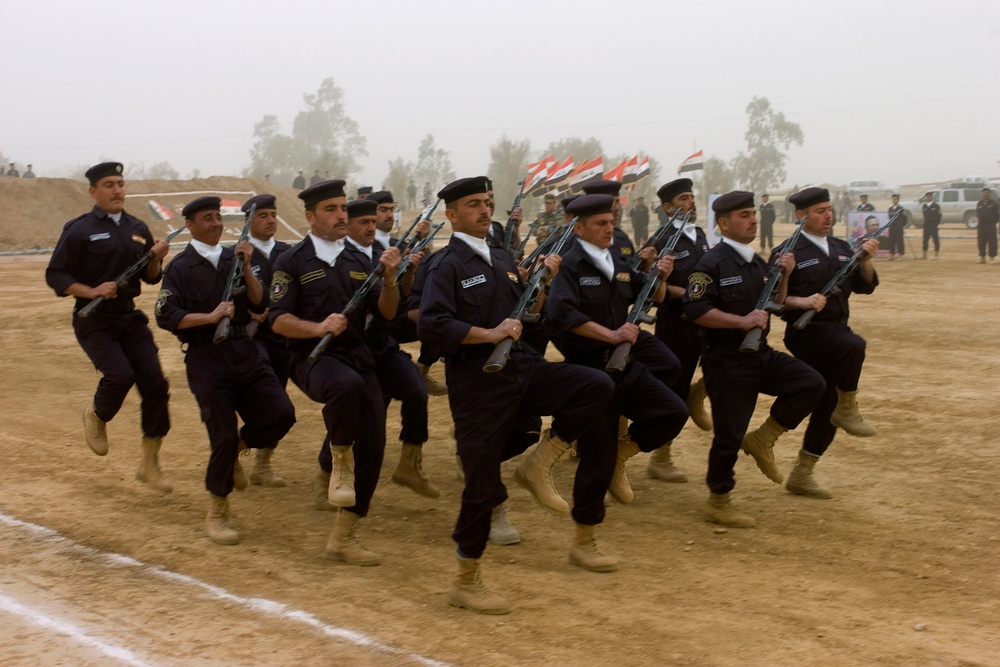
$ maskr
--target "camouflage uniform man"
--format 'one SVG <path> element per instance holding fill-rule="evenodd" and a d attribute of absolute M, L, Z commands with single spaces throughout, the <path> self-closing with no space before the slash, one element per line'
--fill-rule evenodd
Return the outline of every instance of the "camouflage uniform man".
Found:
<path fill-rule="evenodd" d="M 563 217 L 557 210 L 557 201 L 555 196 L 547 193 L 544 197 L 544 210 L 537 217 L 534 223 L 535 227 L 536 242 L 540 245 L 563 221 Z"/>

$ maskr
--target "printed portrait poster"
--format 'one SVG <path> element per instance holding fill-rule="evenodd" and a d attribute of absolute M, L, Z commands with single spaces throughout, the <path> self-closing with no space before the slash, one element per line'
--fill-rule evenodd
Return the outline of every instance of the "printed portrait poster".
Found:
<path fill-rule="evenodd" d="M 869 212 L 853 211 L 848 213 L 848 224 L 849 240 L 853 248 L 859 247 L 863 240 L 874 236 L 877 230 L 888 222 L 888 212 Z M 879 238 L 879 248 L 875 258 L 882 259 L 889 258 L 890 254 L 888 248 L 888 234 L 886 230 Z"/>
<path fill-rule="evenodd" d="M 721 241 L 722 237 L 716 226 L 716 216 L 712 206 L 715 200 L 721 196 L 720 194 L 710 194 L 708 198 L 708 219 L 706 232 L 707 242 L 710 248 L 715 246 Z"/>

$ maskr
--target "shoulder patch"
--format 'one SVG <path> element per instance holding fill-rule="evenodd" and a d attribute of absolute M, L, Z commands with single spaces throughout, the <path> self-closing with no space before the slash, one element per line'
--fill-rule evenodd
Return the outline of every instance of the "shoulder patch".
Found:
<path fill-rule="evenodd" d="M 705 293 L 707 288 L 713 281 L 711 276 L 703 272 L 694 272 L 689 276 L 688 285 L 688 295 L 690 299 L 695 300 L 700 299 Z"/>
<path fill-rule="evenodd" d="M 161 315 L 163 306 L 168 298 L 172 296 L 172 292 L 166 289 L 161 289 L 158 293 L 154 308 L 154 313 L 157 317 Z"/>
<path fill-rule="evenodd" d="M 292 280 L 291 276 L 287 273 L 283 271 L 278 271 L 273 274 L 270 290 L 270 299 L 272 303 L 277 303 L 287 294 L 288 286 Z"/>
<path fill-rule="evenodd" d="M 300 286 L 308 283 L 325 277 L 325 272 L 322 268 L 317 270 L 303 274 L 299 279 Z M 289 275 L 288 282 L 290 282 L 291 278 Z M 289 274 L 283 274 L 287 276 Z"/>

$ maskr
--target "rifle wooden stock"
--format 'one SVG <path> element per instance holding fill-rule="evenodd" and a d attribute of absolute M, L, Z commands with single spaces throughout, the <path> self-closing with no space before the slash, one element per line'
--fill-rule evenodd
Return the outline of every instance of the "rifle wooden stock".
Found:
<path fill-rule="evenodd" d="M 127 286 L 130 280 L 152 260 L 153 254 L 151 250 L 145 253 L 114 280 L 118 288 L 122 289 Z M 85 319 L 106 299 L 102 296 L 98 296 L 93 299 L 77 312 L 77 316 Z M 165 238 L 164 242 L 168 243 L 184 230 L 185 232 L 186 227 L 180 227 Z"/>

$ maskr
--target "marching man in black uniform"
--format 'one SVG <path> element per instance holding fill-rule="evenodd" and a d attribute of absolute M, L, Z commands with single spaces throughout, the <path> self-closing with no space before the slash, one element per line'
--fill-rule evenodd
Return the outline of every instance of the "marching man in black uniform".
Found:
<path fill-rule="evenodd" d="M 613 197 L 608 195 L 586 195 L 575 199 L 566 211 L 579 217 L 575 229 L 579 239 L 563 260 L 547 301 L 547 323 L 552 339 L 569 364 L 580 364 L 603 372 L 614 349 L 624 341 L 633 345 L 631 359 L 623 372 L 613 375 L 616 387 L 613 403 L 578 440 L 579 465 L 575 477 L 572 517 L 576 523 L 576 536 L 569 555 L 570 562 L 591 571 L 610 571 L 618 568 L 615 559 L 599 552 L 593 528 L 605 518 L 604 498 L 608 491 L 616 501 L 629 505 L 634 497 L 624 471 L 627 460 L 641 451 L 653 451 L 676 437 L 689 417 L 685 402 L 652 375 L 643 363 L 645 349 L 663 347 L 662 341 L 625 320 L 630 308 L 643 287 L 644 274 L 631 269 L 630 262 L 610 249 L 614 233 Z M 664 279 L 670 273 L 674 260 L 669 256 L 659 260 L 656 267 Z M 621 414 L 632 420 L 626 438 L 618 440 L 618 427 Z M 666 283 L 661 282 L 652 299 L 660 303 L 666 295 Z M 655 251 L 648 247 L 643 253 L 655 260 Z"/>
<path fill-rule="evenodd" d="M 255 275 L 262 281 L 266 296 L 270 288 L 269 281 L 277 258 L 292 246 L 275 239 L 278 221 L 275 196 L 268 194 L 259 194 L 247 200 L 241 209 L 246 216 L 255 204 L 255 214 L 249 232 L 249 242 L 253 247 L 252 268 Z M 266 356 L 283 387 L 287 387 L 289 355 L 286 340 L 270 330 L 266 309 L 261 313 L 251 312 L 253 337 Z M 252 484 L 270 487 L 286 487 L 286 481 L 275 473 L 271 466 L 271 458 L 275 448 L 257 448 L 255 452 L 255 460 L 248 477 Z"/>
<path fill-rule="evenodd" d="M 734 191 L 721 196 L 712 203 L 723 240 L 702 257 L 691 274 L 685 301 L 685 315 L 697 325 L 703 345 L 702 365 L 712 409 L 715 432 L 709 455 L 707 484 L 711 493 L 706 509 L 707 518 L 717 523 L 737 527 L 752 527 L 756 521 L 732 506 L 729 492 L 735 487 L 734 468 L 740 448 L 752 456 L 763 473 L 775 483 L 784 481 L 774 462 L 773 447 L 780 434 L 797 427 L 819 401 L 825 387 L 822 377 L 806 364 L 769 347 L 765 339 L 769 326 L 769 313 L 756 307 L 768 269 L 751 245 L 756 237 L 757 225 L 752 192 Z M 765 422 L 752 433 L 747 431 L 760 392 L 777 397 Z M 787 252 L 777 260 L 782 269 L 781 283 L 773 302 L 780 305 L 785 300 L 788 276 L 794 268 L 794 256 Z M 764 330 L 758 352 L 741 352 L 740 348 L 746 333 L 757 328 Z"/>
<path fill-rule="evenodd" d="M 185 360 L 189 385 L 197 400 L 209 437 L 211 452 L 206 471 L 205 485 L 211 496 L 211 504 L 206 520 L 206 533 L 213 542 L 226 545 L 238 544 L 240 536 L 230 523 L 228 497 L 233 489 L 245 490 L 248 481 L 238 461 L 239 453 L 248 448 L 274 448 L 295 423 L 294 408 L 265 356 L 246 332 L 251 310 L 262 313 L 266 307 L 263 285 L 252 270 L 253 246 L 245 240 L 236 247 L 223 247 L 219 244 L 224 228 L 218 197 L 206 196 L 191 201 L 181 210 L 193 240 L 168 266 L 156 304 L 156 318 L 159 326 L 175 334 L 186 347 Z M 222 301 L 233 262 L 238 254 L 242 259 L 242 288 L 232 301 Z M 219 344 L 213 342 L 218 323 L 224 318 L 230 318 L 229 336 Z M 237 413 L 245 425 L 237 430 Z"/>
<path fill-rule="evenodd" d="M 709 249 L 704 231 L 696 225 L 697 211 L 692 179 L 678 178 L 661 186 L 657 194 L 669 219 L 677 216 L 663 241 L 654 246 L 660 252 L 668 239 L 682 226 L 684 226 L 673 253 L 673 269 L 666 279 L 668 296 L 658 308 L 654 334 L 679 358 L 680 373 L 674 382 L 667 386 L 687 403 L 693 422 L 702 430 L 709 431 L 712 427 L 711 419 L 704 407 L 706 396 L 704 378 L 691 385 L 701 354 L 701 346 L 694 325 L 684 318 L 683 299 L 687 290 L 688 278 L 696 264 Z M 675 466 L 672 459 L 672 443 L 668 443 L 652 452 L 647 465 L 647 472 L 650 477 L 673 483 L 687 482 L 687 475 Z"/>
<path fill-rule="evenodd" d="M 83 412 L 85 441 L 95 454 L 105 457 L 109 448 L 106 426 L 118 413 L 130 389 L 135 385 L 141 396 L 142 456 L 136 478 L 161 492 L 170 493 L 174 487 L 160 472 L 158 456 L 163 439 L 169 431 L 168 384 L 164 377 L 146 315 L 135 309 L 134 300 L 141 292 L 140 280 L 153 285 L 160 281 L 162 263 L 170 248 L 165 242 L 154 240 L 146 224 L 124 211 L 125 190 L 122 164 L 108 161 L 91 167 L 86 173 L 95 205 L 90 212 L 66 223 L 46 270 L 46 282 L 58 296 L 75 296 L 73 327 L 77 340 L 102 376 L 91 404 Z M 123 287 L 118 287 L 114 280 L 148 251 L 152 252 L 152 261 Z M 98 297 L 102 300 L 94 312 L 86 319 L 78 315 L 79 310 Z"/>
<path fill-rule="evenodd" d="M 614 211 L 615 221 L 614 236 L 611 249 L 631 261 L 635 253 L 635 248 L 631 239 L 620 227 L 622 214 L 622 209 L 620 205 L 620 192 L 622 184 L 617 181 L 595 178 L 580 184 L 585 195 L 596 194 L 611 195 L 614 199 Z"/>
<path fill-rule="evenodd" d="M 318 478 L 327 482 L 329 503 L 339 508 L 325 551 L 328 558 L 362 566 L 377 565 L 381 557 L 363 547 L 356 535 L 359 520 L 367 514 L 377 484 L 385 446 L 385 405 L 375 373 L 375 365 L 364 335 L 367 314 L 389 320 L 395 315 L 399 298 L 395 275 L 400 259 L 396 248 L 387 249 L 378 260 L 385 270 L 359 307 L 347 317 L 341 312 L 372 271 L 371 263 L 360 253 L 344 252 L 347 233 L 347 201 L 343 180 L 322 181 L 300 192 L 311 231 L 307 237 L 279 258 L 271 282 L 270 318 L 273 331 L 291 340 L 291 379 L 310 399 L 324 404 L 323 413 L 332 462 L 321 460 Z M 307 356 L 327 333 L 334 335 L 331 343 L 313 364 Z"/>
<path fill-rule="evenodd" d="M 871 261 L 878 249 L 878 239 L 866 239 L 858 269 L 836 296 L 824 297 L 820 291 L 853 255 L 849 242 L 830 236 L 833 221 L 828 190 L 812 186 L 789 196 L 788 201 L 795 206 L 800 222 L 804 216 L 803 231 L 794 248 L 788 249 L 784 243 L 775 248 L 770 261 L 775 262 L 786 250 L 794 254 L 796 266 L 788 281 L 788 292 L 782 317 L 787 323 L 784 342 L 793 355 L 819 372 L 826 382 L 826 391 L 810 417 L 796 465 L 786 481 L 786 489 L 795 494 L 824 499 L 832 497 L 830 492 L 817 484 L 812 475 L 816 463 L 832 442 L 838 427 L 855 436 L 868 437 L 878 434 L 876 429 L 863 419 L 858 409 L 856 398 L 866 345 L 864 339 L 852 332 L 847 323 L 849 314 L 848 299 L 851 293 L 871 294 L 879 282 Z M 802 331 L 792 326 L 805 310 L 819 311 Z"/>
<path fill-rule="evenodd" d="M 480 561 L 489 536 L 492 510 L 508 497 L 500 475 L 500 462 L 522 452 L 529 442 L 512 432 L 521 416 L 554 415 L 552 423 L 526 465 L 521 465 L 522 481 L 540 505 L 565 516 L 569 507 L 552 486 L 551 468 L 572 442 L 589 430 L 609 405 L 615 387 L 607 374 L 575 365 L 550 363 L 522 343 L 516 342 L 504 369 L 487 374 L 482 369 L 496 344 L 508 338 L 518 341 L 524 331 L 521 322 L 509 317 L 524 290 L 516 263 L 507 252 L 487 246 L 486 239 L 491 220 L 486 177 L 454 180 L 438 193 L 447 205 L 446 214 L 454 230 L 449 246 L 437 252 L 429 269 L 420 306 L 418 329 L 422 339 L 439 345 L 446 357 L 446 375 L 458 449 L 466 478 L 460 513 L 453 535 L 458 547 L 459 573 L 451 587 L 449 603 L 481 613 L 500 614 L 510 611 L 509 602 L 485 588 L 480 573 Z M 553 255 L 544 260 L 551 271 L 558 270 L 559 257 Z"/>

